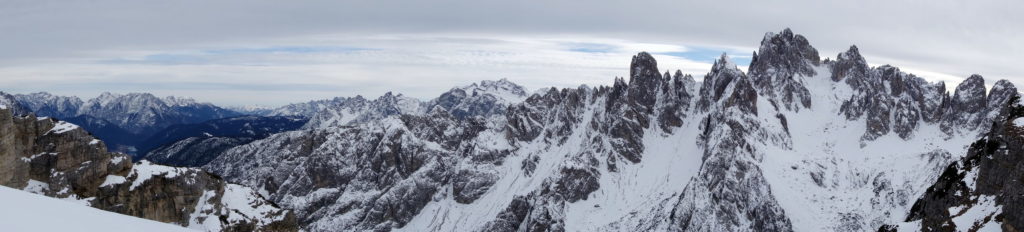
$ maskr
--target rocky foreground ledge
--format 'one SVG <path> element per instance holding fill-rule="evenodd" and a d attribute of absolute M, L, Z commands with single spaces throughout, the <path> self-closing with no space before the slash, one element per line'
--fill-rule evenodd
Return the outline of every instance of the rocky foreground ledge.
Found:
<path fill-rule="evenodd" d="M 0 184 L 52 197 L 75 201 L 92 207 L 128 215 L 210 231 L 297 231 L 297 225 L 292 213 L 278 207 L 247 187 L 227 183 L 219 177 L 198 169 L 169 167 L 142 162 L 133 164 L 129 155 L 108 152 L 104 144 L 76 125 L 44 117 L 13 115 L 11 108 L 0 108 Z"/>

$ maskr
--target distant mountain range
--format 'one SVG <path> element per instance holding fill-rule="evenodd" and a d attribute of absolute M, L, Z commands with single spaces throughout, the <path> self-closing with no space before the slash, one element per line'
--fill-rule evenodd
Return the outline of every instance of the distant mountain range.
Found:
<path fill-rule="evenodd" d="M 291 104 L 276 108 L 256 107 L 244 107 L 224 108 L 208 103 L 199 103 L 192 99 L 171 96 L 160 98 L 148 93 L 132 93 L 124 94 L 104 93 L 95 98 L 85 101 L 73 96 L 58 96 L 43 92 L 27 94 L 4 95 L 4 99 L 20 107 L 14 111 L 22 114 L 32 112 L 39 116 L 56 118 L 78 124 L 106 142 L 110 150 L 141 156 L 158 147 L 194 135 L 168 135 L 175 131 L 174 126 L 203 123 L 208 121 L 245 115 L 270 117 L 287 116 L 291 119 L 311 118 L 304 128 L 312 128 L 345 125 L 381 119 L 387 116 L 405 114 L 424 114 L 435 107 L 440 107 L 460 117 L 493 115 L 502 113 L 507 105 L 524 100 L 527 94 L 522 87 L 504 79 L 496 81 L 486 81 L 452 89 L 436 99 L 426 102 L 396 94 L 388 93 L 374 100 L 368 100 L 361 96 L 345 97 Z M 279 131 L 291 126 L 277 128 L 262 128 L 268 131 Z M 274 121 L 275 117 L 258 120 Z M 168 136 L 176 139 L 168 141 Z M 248 118 L 251 122 L 257 118 Z"/>
<path fill-rule="evenodd" d="M 73 96 L 57 96 L 43 92 L 28 94 L 18 94 L 13 96 L 22 105 L 39 116 L 52 117 L 78 124 L 102 139 L 109 141 L 108 145 L 111 150 L 133 154 L 137 153 L 136 143 L 169 126 L 181 124 L 196 123 L 216 119 L 241 115 L 239 113 L 207 103 L 198 103 L 191 99 L 172 97 L 159 98 L 147 93 L 138 93 L 120 94 L 104 93 L 95 98 L 85 101 Z"/>

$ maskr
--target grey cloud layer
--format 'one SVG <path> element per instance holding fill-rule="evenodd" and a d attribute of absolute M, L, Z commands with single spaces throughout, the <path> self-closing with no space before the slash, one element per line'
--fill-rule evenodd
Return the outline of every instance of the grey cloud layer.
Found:
<path fill-rule="evenodd" d="M 1019 83 L 1024 79 L 1024 67 L 1016 64 L 1024 55 L 1024 16 L 1018 12 L 1024 9 L 1020 1 L 694 1 L 611 1 L 591 2 L 569 1 L 310 1 L 282 3 L 278 1 L 75 1 L 31 1 L 13 0 L 0 3 L 0 52 L 0 67 L 35 66 L 48 63 L 82 63 L 166 53 L 170 51 L 205 51 L 233 47 L 262 47 L 286 44 L 321 46 L 337 45 L 332 38 L 362 37 L 398 34 L 485 34 L 477 38 L 499 38 L 504 36 L 535 37 L 570 35 L 578 37 L 610 38 L 651 43 L 748 48 L 756 46 L 763 33 L 789 27 L 808 37 L 823 55 L 831 56 L 856 43 L 871 63 L 884 63 L 958 77 L 979 73 L 991 78 L 1007 78 Z M 462 44 L 490 43 L 467 35 Z M 429 36 L 417 43 L 437 43 Z"/>

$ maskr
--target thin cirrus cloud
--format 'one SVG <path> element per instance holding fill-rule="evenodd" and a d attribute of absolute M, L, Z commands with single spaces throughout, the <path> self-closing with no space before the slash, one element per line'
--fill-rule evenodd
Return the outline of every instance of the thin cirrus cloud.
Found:
<path fill-rule="evenodd" d="M 118 58 L 98 61 L 98 63 L 107 64 L 140 64 L 163 65 L 179 65 L 190 64 L 194 65 L 209 64 L 216 64 L 217 59 L 222 61 L 226 58 L 234 56 L 257 56 L 267 54 L 274 54 L 278 55 L 287 54 L 337 53 L 355 52 L 369 49 L 363 48 L 332 46 L 270 46 L 272 47 L 216 49 L 190 52 L 162 53 L 147 55 L 135 58 Z"/>

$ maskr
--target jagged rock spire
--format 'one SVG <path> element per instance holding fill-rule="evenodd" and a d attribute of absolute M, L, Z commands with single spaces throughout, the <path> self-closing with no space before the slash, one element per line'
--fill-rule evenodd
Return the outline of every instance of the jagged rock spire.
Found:
<path fill-rule="evenodd" d="M 973 74 L 957 86 L 953 98 L 951 102 L 953 111 L 958 112 L 967 112 L 972 113 L 980 111 L 986 103 L 986 96 L 984 83 L 984 79 L 981 75 Z"/>
<path fill-rule="evenodd" d="M 649 107 L 653 106 L 656 100 L 656 91 L 663 81 L 661 74 L 659 73 L 656 60 L 647 52 L 641 52 L 633 57 L 630 68 L 629 92 L 628 94 L 631 100 L 641 105 Z"/>
<path fill-rule="evenodd" d="M 809 77 L 816 74 L 815 69 L 820 63 L 818 53 L 803 36 L 794 33 L 788 28 L 779 33 L 766 33 L 761 43 L 759 50 L 755 53 L 750 66 L 748 74 L 751 78 L 751 82 L 758 91 L 783 108 L 790 110 L 798 111 L 802 108 L 809 108 L 811 104 L 810 94 L 800 77 Z"/>
<path fill-rule="evenodd" d="M 997 112 L 998 109 L 988 108 L 988 101 L 983 77 L 977 74 L 973 74 L 957 86 L 953 96 L 949 101 L 949 106 L 944 113 L 944 120 L 942 121 L 941 128 L 944 132 L 950 135 L 966 131 L 971 131 L 980 127 L 987 126 L 985 122 L 989 118 L 985 115 L 989 112 Z"/>
<path fill-rule="evenodd" d="M 773 69 L 777 72 L 792 73 L 799 73 L 809 76 L 815 73 L 812 66 L 820 64 L 820 58 L 817 51 L 809 44 L 808 40 L 801 35 L 795 34 L 788 28 L 777 34 L 770 32 L 766 34 L 761 42 L 759 50 L 752 61 L 750 71 L 752 75 L 756 73 L 765 73 L 769 70 Z"/>
<path fill-rule="evenodd" d="M 727 55 L 724 52 L 714 63 L 710 72 L 704 78 L 703 83 L 699 92 L 701 99 L 698 103 L 698 109 L 704 110 L 708 110 L 711 105 L 723 98 L 732 93 L 725 92 L 729 86 L 747 77 L 734 63 L 730 61 Z M 750 86 L 749 81 L 743 80 L 745 88 Z"/>
<path fill-rule="evenodd" d="M 712 67 L 712 72 L 724 70 L 738 70 L 738 68 L 736 64 L 730 61 L 728 56 L 726 53 L 722 53 L 719 58 L 720 59 L 715 60 Z"/>
<path fill-rule="evenodd" d="M 635 85 L 633 84 L 646 85 L 655 84 L 660 76 L 658 69 L 656 60 L 647 52 L 641 52 L 633 56 L 630 68 L 630 76 L 629 85 Z"/>
<path fill-rule="evenodd" d="M 837 57 L 837 60 L 847 60 L 856 61 L 859 63 L 866 63 L 866 62 L 863 57 L 859 52 L 859 48 L 855 45 L 851 45 L 847 51 L 839 54 Z"/>
<path fill-rule="evenodd" d="M 1003 79 L 996 82 L 991 88 L 988 94 L 987 99 L 987 108 L 996 110 L 1004 108 L 1004 104 L 1008 103 L 1012 97 L 1018 95 L 1018 91 L 1016 87 L 1011 83 L 1007 80 Z"/>
<path fill-rule="evenodd" d="M 830 78 L 834 81 L 839 81 L 843 79 L 848 75 L 861 75 L 865 74 L 869 68 L 865 60 L 861 55 L 856 45 L 852 45 L 848 50 L 837 55 L 837 59 L 833 64 L 833 72 Z"/>

